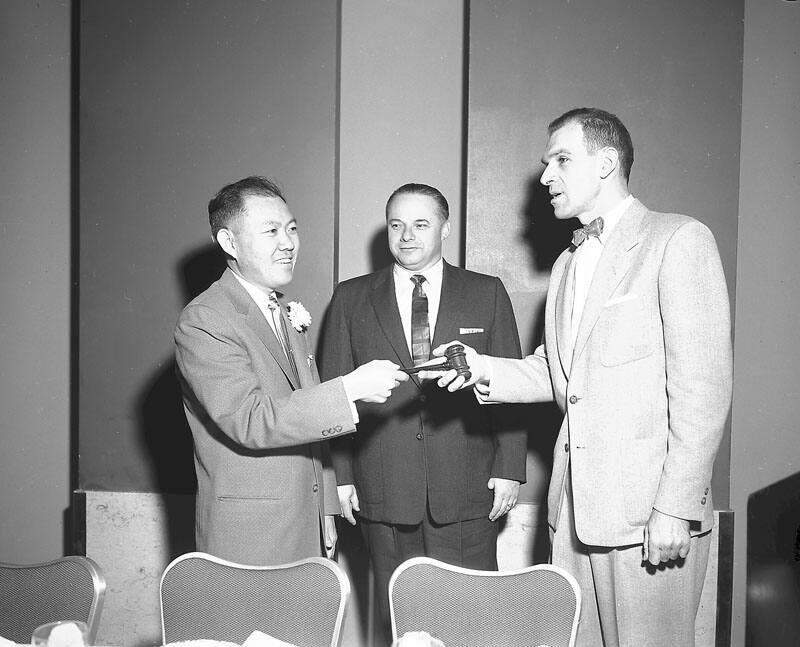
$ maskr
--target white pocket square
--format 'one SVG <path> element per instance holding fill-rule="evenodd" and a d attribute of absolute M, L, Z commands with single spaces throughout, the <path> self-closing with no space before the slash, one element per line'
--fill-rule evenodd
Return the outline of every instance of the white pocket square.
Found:
<path fill-rule="evenodd" d="M 463 327 L 459 329 L 459 334 L 462 335 L 468 334 L 483 333 L 485 329 L 481 328 L 463 328 Z"/>
<path fill-rule="evenodd" d="M 638 298 L 638 295 L 634 293 L 629 293 L 617 296 L 616 296 L 609 299 L 604 305 L 604 307 L 608 307 L 629 301 Z"/>

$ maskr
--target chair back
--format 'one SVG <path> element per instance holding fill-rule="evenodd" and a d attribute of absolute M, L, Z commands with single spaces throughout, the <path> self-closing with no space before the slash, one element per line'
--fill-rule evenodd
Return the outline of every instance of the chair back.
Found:
<path fill-rule="evenodd" d="M 320 557 L 312 557 L 284 565 L 270 566 L 248 566 L 221 559 L 205 553 L 193 552 L 178 557 L 167 566 L 161 578 L 160 591 L 163 643 L 188 640 L 209 639 L 240 644 L 255 630 L 301 647 L 338 647 L 344 614 L 350 591 L 350 583 L 344 571 L 333 561 Z"/>
<path fill-rule="evenodd" d="M 580 611 L 580 592 L 576 580 L 563 569 L 549 565 L 537 565 L 514 571 L 481 571 L 457 567 L 427 557 L 416 557 L 406 561 L 395 570 L 389 582 L 391 621 L 394 640 L 410 631 L 424 631 L 443 642 L 446 647 L 526 647 L 570 647 L 574 645 Z"/>
<path fill-rule="evenodd" d="M 86 622 L 89 629 L 89 642 L 93 643 L 98 629 L 106 585 L 101 569 L 92 559 L 80 556 L 67 556 L 48 562 L 29 565 L 0 564 L 0 636 L 21 644 L 30 644 L 32 632 L 38 625 L 61 620 L 76 620 Z"/>

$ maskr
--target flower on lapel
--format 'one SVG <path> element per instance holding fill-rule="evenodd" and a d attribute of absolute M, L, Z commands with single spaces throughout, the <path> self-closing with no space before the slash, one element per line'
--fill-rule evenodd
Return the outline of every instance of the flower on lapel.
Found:
<path fill-rule="evenodd" d="M 310 313 L 300 302 L 292 301 L 287 304 L 287 312 L 289 320 L 294 329 L 300 332 L 305 332 L 312 323 L 312 319 Z"/>

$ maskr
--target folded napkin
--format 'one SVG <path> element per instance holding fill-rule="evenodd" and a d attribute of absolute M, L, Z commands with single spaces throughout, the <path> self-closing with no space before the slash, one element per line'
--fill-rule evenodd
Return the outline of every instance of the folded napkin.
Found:
<path fill-rule="evenodd" d="M 393 643 L 393 647 L 445 647 L 441 640 L 433 637 L 428 633 L 424 631 L 413 631 L 411 632 L 407 632 Z"/>
<path fill-rule="evenodd" d="M 260 631 L 256 630 L 251 633 L 242 645 L 242 647 L 297 647 L 290 643 L 280 640 Z"/>

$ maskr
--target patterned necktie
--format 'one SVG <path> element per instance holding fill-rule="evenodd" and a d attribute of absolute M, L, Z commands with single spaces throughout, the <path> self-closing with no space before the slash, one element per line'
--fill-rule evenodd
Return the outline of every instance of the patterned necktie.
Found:
<path fill-rule="evenodd" d="M 281 306 L 274 291 L 269 295 L 269 302 L 268 306 L 271 313 L 276 335 L 288 360 L 295 379 L 299 384 L 299 375 L 290 344 L 285 322 L 281 312 Z"/>
<path fill-rule="evenodd" d="M 603 230 L 604 221 L 602 217 L 597 217 L 588 224 L 573 231 L 572 244 L 576 247 L 580 246 L 589 236 L 599 237 Z"/>
<path fill-rule="evenodd" d="M 428 300 L 422 284 L 426 279 L 423 275 L 416 274 L 411 277 L 411 281 L 415 284 L 412 295 L 411 322 L 411 342 L 413 362 L 415 366 L 430 359 L 430 335 L 428 313 Z"/>

